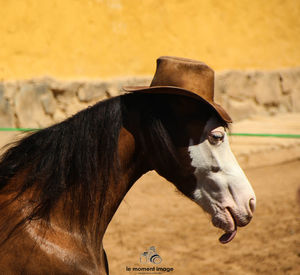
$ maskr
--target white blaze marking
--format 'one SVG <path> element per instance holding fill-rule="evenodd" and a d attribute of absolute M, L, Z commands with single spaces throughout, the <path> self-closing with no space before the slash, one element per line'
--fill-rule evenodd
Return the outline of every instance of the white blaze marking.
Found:
<path fill-rule="evenodd" d="M 193 194 L 194 200 L 212 215 L 216 215 L 221 212 L 227 207 L 237 210 L 242 215 L 247 215 L 249 211 L 249 200 L 256 197 L 248 180 L 236 160 L 231 150 L 226 132 L 223 129 L 224 135 L 224 140 L 216 145 L 211 144 L 207 138 L 208 133 L 220 126 L 215 118 L 211 118 L 207 123 L 204 129 L 200 144 L 193 144 L 193 141 L 190 141 L 189 151 L 191 159 L 191 165 L 196 168 L 194 174 L 197 180 L 197 186 Z"/>

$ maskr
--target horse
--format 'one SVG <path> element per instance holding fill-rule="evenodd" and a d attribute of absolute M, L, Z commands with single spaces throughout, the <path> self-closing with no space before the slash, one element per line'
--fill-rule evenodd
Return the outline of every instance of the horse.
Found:
<path fill-rule="evenodd" d="M 231 152 L 227 133 L 228 125 L 209 104 L 182 95 L 162 94 L 125 93 L 125 94 L 102 101 L 57 124 L 30 133 L 7 147 L 0 160 L 0 274 L 109 274 L 108 263 L 102 241 L 108 225 L 125 195 L 139 178 L 150 170 L 154 170 L 160 175 L 175 185 L 178 190 L 210 214 L 213 225 L 225 231 L 219 240 L 223 243 L 233 240 L 238 228 L 247 225 L 251 220 L 255 206 L 256 199 L 250 183 Z"/>

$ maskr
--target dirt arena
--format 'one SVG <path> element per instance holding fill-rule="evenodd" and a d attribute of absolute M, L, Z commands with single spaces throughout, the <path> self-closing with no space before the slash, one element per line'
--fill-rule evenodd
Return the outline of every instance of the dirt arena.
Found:
<path fill-rule="evenodd" d="M 127 195 L 120 207 L 108 229 L 104 243 L 107 254 L 112 275 L 127 274 L 151 274 L 151 272 L 141 272 L 128 271 L 128 268 L 139 267 L 153 267 L 155 264 L 139 264 L 140 254 L 147 250 L 150 246 L 154 246 L 162 259 L 161 263 L 155 266 L 175 269 L 169 272 L 164 272 L 160 274 L 180 274 L 187 275 L 210 274 L 224 274 L 228 275 L 247 274 L 300 274 L 300 202 L 297 197 L 297 190 L 300 186 L 300 161 L 273 166 L 246 170 L 245 171 L 257 195 L 257 208 L 252 222 L 246 227 L 240 228 L 234 240 L 230 243 L 223 245 L 219 243 L 218 238 L 222 235 L 222 231 L 213 227 L 207 215 L 195 204 L 175 191 L 175 187 L 153 172 L 147 174 L 138 181 Z"/>

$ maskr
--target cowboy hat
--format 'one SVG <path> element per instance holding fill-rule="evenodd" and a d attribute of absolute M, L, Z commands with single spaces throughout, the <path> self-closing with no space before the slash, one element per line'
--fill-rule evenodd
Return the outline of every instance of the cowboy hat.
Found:
<path fill-rule="evenodd" d="M 204 63 L 199 61 L 183 58 L 167 56 L 162 56 L 157 59 L 157 64 L 156 71 L 150 86 L 127 86 L 122 88 L 128 92 L 158 94 L 170 94 L 186 96 L 205 102 L 214 108 L 223 120 L 230 123 L 232 120 L 225 110 L 219 105 L 214 102 L 214 71 Z"/>

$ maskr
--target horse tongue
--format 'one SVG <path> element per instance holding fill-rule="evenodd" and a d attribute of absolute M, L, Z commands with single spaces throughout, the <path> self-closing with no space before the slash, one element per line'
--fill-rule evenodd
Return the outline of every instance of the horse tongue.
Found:
<path fill-rule="evenodd" d="M 237 232 L 237 229 L 235 229 L 235 230 L 229 233 L 226 233 L 222 235 L 219 239 L 219 241 L 223 244 L 225 244 L 231 241 L 235 236 Z"/>

